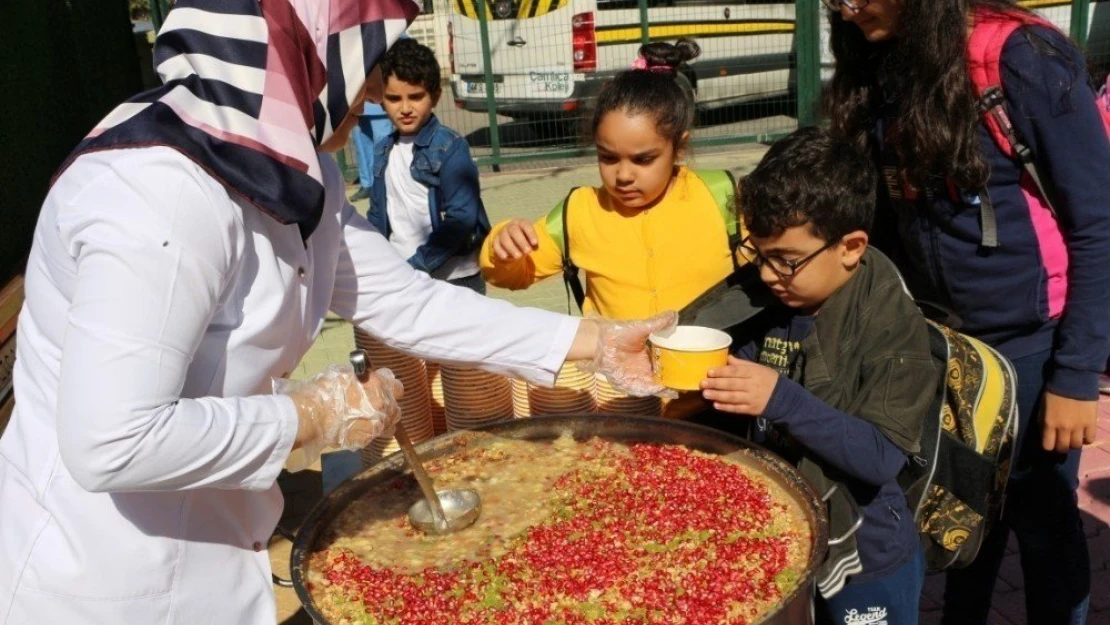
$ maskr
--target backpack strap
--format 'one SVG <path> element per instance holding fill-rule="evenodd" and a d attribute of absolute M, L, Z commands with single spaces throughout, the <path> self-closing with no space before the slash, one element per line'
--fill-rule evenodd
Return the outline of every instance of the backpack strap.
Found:
<path fill-rule="evenodd" d="M 742 239 L 742 235 L 736 213 L 734 200 L 737 187 L 736 179 L 729 170 L 707 170 L 695 171 L 691 170 L 707 187 L 715 201 L 718 210 L 724 222 L 728 239 L 730 253 L 735 268 L 740 267 L 736 257 L 736 251 Z"/>
<path fill-rule="evenodd" d="M 1034 155 L 1021 138 L 1008 113 L 1001 78 L 1001 55 L 1006 42 L 1017 29 L 1027 25 L 1053 26 L 1038 17 L 1016 12 L 1003 12 L 979 8 L 973 15 L 974 24 L 968 43 L 968 67 L 969 75 L 983 121 L 997 146 L 1009 158 L 1018 160 L 1052 213 L 1056 213 L 1046 185 L 1036 168 Z M 992 202 L 985 191 L 981 194 L 982 246 L 990 248 L 999 247 L 997 221 Z"/>
<path fill-rule="evenodd" d="M 580 312 L 582 311 L 585 299 L 585 294 L 583 286 L 579 278 L 579 269 L 571 260 L 568 221 L 568 215 L 571 196 L 580 188 L 575 186 L 568 194 L 547 216 L 545 222 L 545 227 L 562 254 L 562 275 L 568 298 L 568 313 L 570 308 L 569 304 L 572 294 Z"/>

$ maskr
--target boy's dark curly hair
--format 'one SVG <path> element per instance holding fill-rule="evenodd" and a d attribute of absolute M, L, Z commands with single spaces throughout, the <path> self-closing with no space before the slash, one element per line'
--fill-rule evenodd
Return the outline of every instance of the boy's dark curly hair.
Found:
<path fill-rule="evenodd" d="M 835 137 L 825 130 L 817 127 L 802 128 L 774 143 L 759 164 L 739 185 L 739 212 L 752 235 L 760 237 L 775 236 L 787 228 L 808 225 L 813 234 L 831 243 L 856 230 L 869 231 L 875 210 L 877 174 L 873 161 L 849 142 Z"/>
<path fill-rule="evenodd" d="M 430 94 L 437 95 L 441 89 L 441 76 L 440 67 L 432 50 L 414 39 L 406 38 L 398 41 L 388 50 L 379 63 L 383 81 L 387 81 L 390 76 L 394 76 L 407 83 L 423 86 Z"/>

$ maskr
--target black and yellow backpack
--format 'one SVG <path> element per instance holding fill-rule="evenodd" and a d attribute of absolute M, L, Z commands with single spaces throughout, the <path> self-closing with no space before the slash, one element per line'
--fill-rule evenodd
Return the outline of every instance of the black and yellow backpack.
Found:
<path fill-rule="evenodd" d="M 571 295 L 581 312 L 585 297 L 584 288 L 579 278 L 579 269 L 573 262 L 570 252 L 570 244 L 567 227 L 569 199 L 579 187 L 575 187 L 568 194 L 546 217 L 546 229 L 559 248 L 562 255 L 562 275 L 568 294 L 568 309 Z M 735 253 L 739 244 L 740 232 L 734 206 L 733 199 L 737 185 L 734 176 L 727 170 L 705 170 L 699 171 L 689 170 L 705 184 L 716 202 L 719 213 L 724 221 L 729 240 L 729 248 L 732 252 L 734 264 L 736 261 Z"/>
<path fill-rule="evenodd" d="M 930 348 L 942 375 L 921 439 L 921 452 L 913 456 L 898 478 L 914 514 L 929 568 L 937 571 L 968 566 L 975 558 L 984 538 L 1001 516 L 1017 438 L 1018 418 L 1015 372 L 1007 359 L 987 344 L 937 323 L 929 321 Z"/>

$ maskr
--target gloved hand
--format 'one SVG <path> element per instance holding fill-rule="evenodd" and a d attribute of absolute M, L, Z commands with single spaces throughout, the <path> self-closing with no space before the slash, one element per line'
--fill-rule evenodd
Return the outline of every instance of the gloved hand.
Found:
<path fill-rule="evenodd" d="M 604 375 L 615 388 L 632 396 L 668 395 L 673 396 L 673 392 L 654 381 L 652 361 L 647 343 L 648 337 L 653 333 L 661 331 L 676 325 L 678 317 L 675 312 L 669 311 L 651 318 L 640 320 L 617 321 L 599 318 L 592 318 L 586 321 L 598 324 L 597 348 L 593 360 L 579 363 L 580 369 Z"/>
<path fill-rule="evenodd" d="M 331 365 L 325 371 L 306 381 L 273 380 L 273 393 L 288 395 L 293 401 L 298 413 L 299 424 L 296 442 L 286 468 L 293 472 L 306 468 L 314 463 L 325 448 L 356 450 L 364 447 L 377 437 L 391 434 L 401 413 L 398 401 L 403 396 L 403 387 L 389 369 L 377 369 L 361 384 L 350 365 Z"/>

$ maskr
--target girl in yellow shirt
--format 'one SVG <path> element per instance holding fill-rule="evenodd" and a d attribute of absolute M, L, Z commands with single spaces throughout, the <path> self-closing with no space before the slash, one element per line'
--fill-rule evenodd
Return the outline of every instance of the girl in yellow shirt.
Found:
<path fill-rule="evenodd" d="M 564 270 L 564 240 L 570 244 L 570 260 L 585 273 L 585 300 L 582 311 L 616 319 L 642 318 L 663 311 L 680 309 L 731 273 L 735 265 L 730 251 L 728 211 L 720 207 L 730 205 L 736 186 L 705 181 L 721 179 L 722 172 L 704 172 L 703 176 L 680 165 L 693 116 L 691 100 L 676 80 L 679 68 L 699 54 L 697 43 L 684 39 L 675 44 L 654 43 L 643 46 L 635 70 L 624 71 L 601 88 L 592 123 L 602 188 L 578 187 L 548 215 L 534 223 L 516 218 L 496 225 L 484 243 L 480 258 L 485 280 L 502 288 L 521 289 Z"/>

